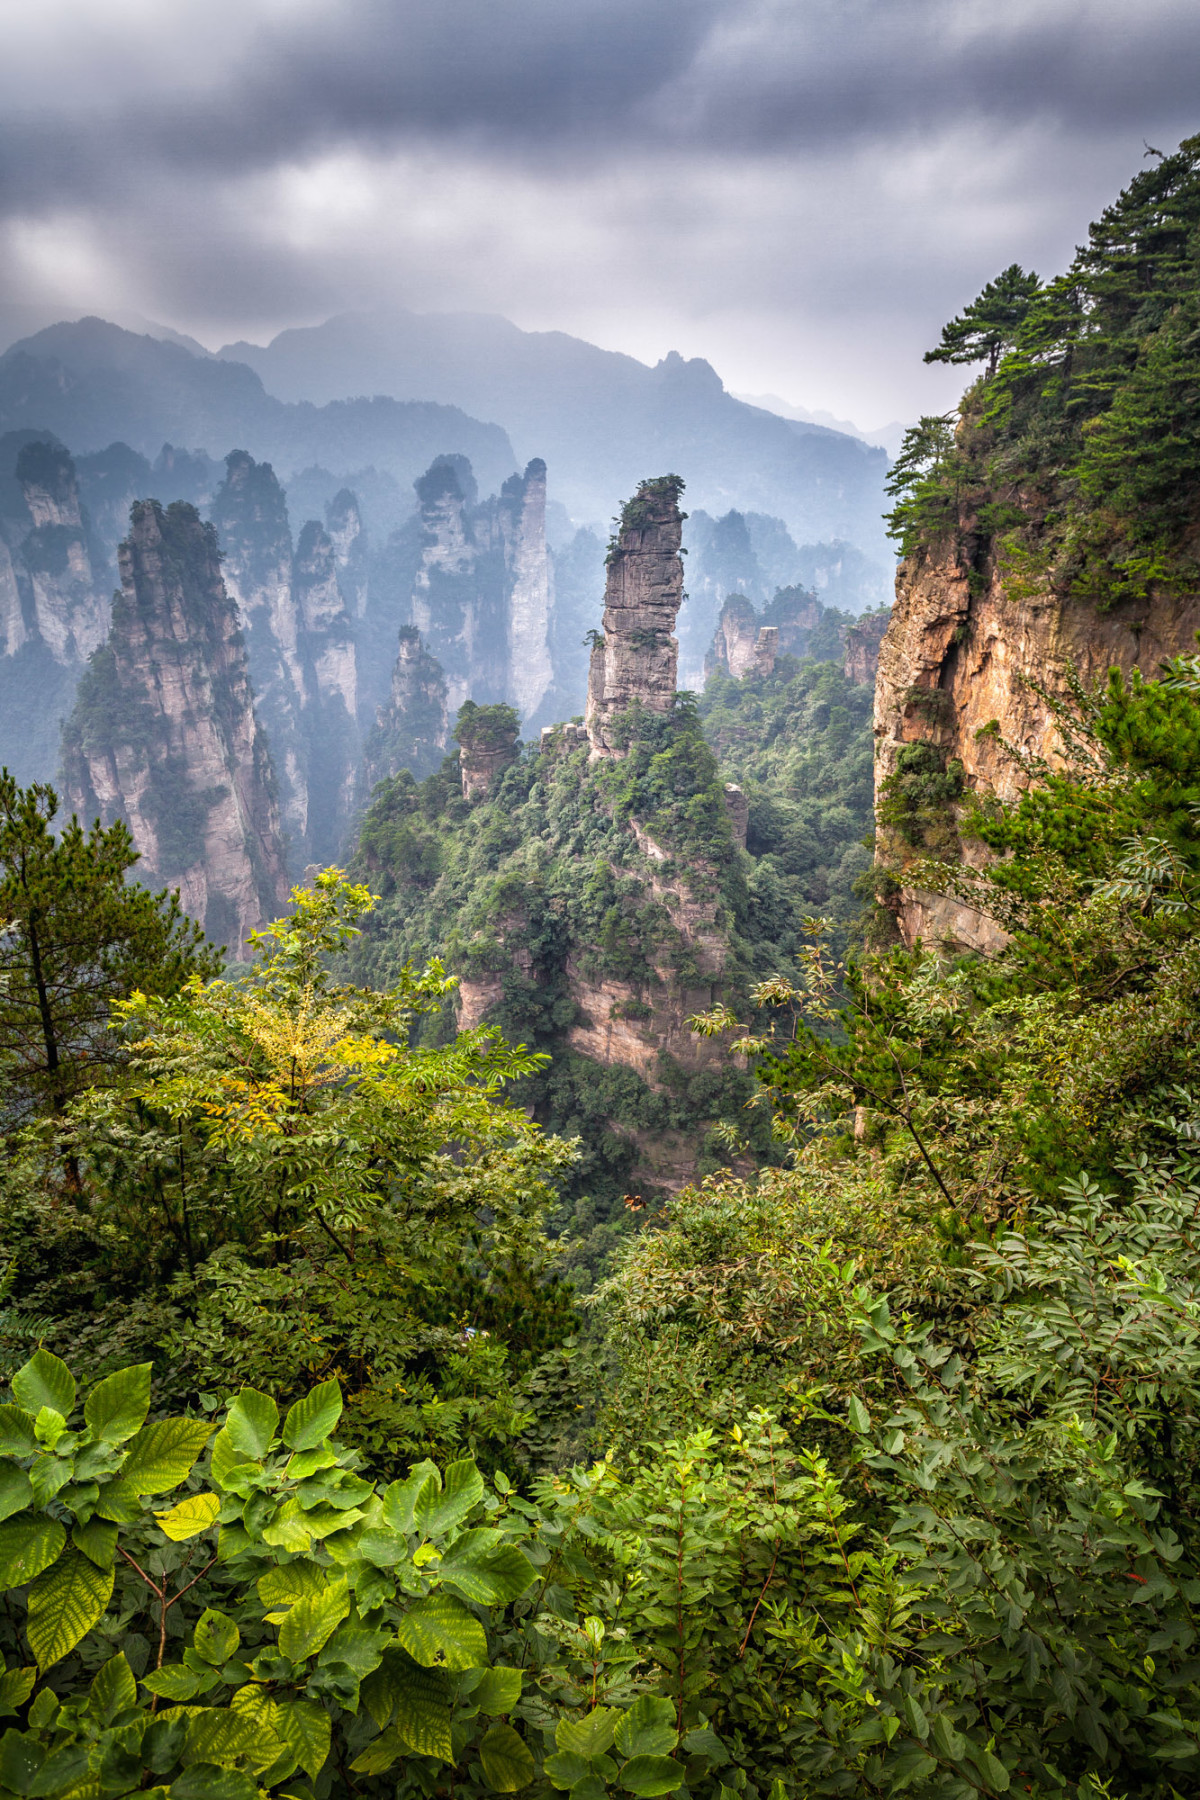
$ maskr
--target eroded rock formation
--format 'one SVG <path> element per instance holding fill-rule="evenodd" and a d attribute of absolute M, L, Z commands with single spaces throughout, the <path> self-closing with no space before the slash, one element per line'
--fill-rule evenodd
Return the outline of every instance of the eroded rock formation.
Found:
<path fill-rule="evenodd" d="M 778 651 L 780 633 L 778 626 L 763 626 L 752 603 L 739 593 L 727 598 L 723 605 L 710 657 L 710 666 L 721 666 L 736 680 L 748 674 L 770 674 Z"/>
<path fill-rule="evenodd" d="M 956 784 L 1009 801 L 1018 796 L 1024 777 L 1000 740 L 1053 763 L 1060 753 L 1053 717 L 1037 688 L 1063 696 L 1071 668 L 1090 684 L 1112 667 L 1154 675 L 1164 658 L 1192 651 L 1200 624 L 1200 596 L 1154 592 L 1146 601 L 1125 601 L 1101 613 L 1093 603 L 1065 596 L 1051 587 L 1008 581 L 991 558 L 978 570 L 949 541 L 908 558 L 897 576 L 896 604 L 880 648 L 875 700 L 876 799 L 918 754 L 934 770 L 951 770 Z M 1000 941 L 996 926 L 955 901 L 902 886 L 895 903 L 899 930 L 909 945 L 918 938 L 987 950 Z M 957 836 L 961 806 L 950 800 L 942 805 L 936 853 L 953 859 L 981 859 L 981 848 Z M 878 833 L 879 860 L 900 873 L 924 849 L 892 826 Z"/>
<path fill-rule="evenodd" d="M 378 782 L 407 769 L 419 780 L 436 770 L 450 746 L 451 721 L 445 675 L 439 663 L 425 650 L 416 627 L 407 626 L 400 629 L 397 659 L 393 667 L 390 700 L 378 709 L 376 721 L 364 750 L 359 793 L 364 802 Z"/>
<path fill-rule="evenodd" d="M 164 508 L 150 500 L 134 504 L 129 537 L 119 551 L 121 590 L 114 600 L 111 631 L 84 674 L 63 741 L 64 774 L 70 803 L 82 819 L 126 820 L 140 855 L 139 879 L 178 886 L 184 907 L 215 941 L 237 950 L 254 930 L 284 910 L 288 889 L 269 751 L 254 710 L 246 654 L 235 605 L 222 580 L 216 533 L 186 502 Z"/>
<path fill-rule="evenodd" d="M 672 634 L 683 596 L 683 566 L 680 551 L 683 518 L 678 501 L 684 483 L 675 475 L 644 483 L 623 510 L 616 541 L 609 554 L 604 601 L 603 636 L 595 639 L 591 655 L 585 720 L 593 758 L 621 754 L 614 726 L 617 717 L 636 702 L 650 712 L 667 713 L 674 707 L 679 643 Z"/>
<path fill-rule="evenodd" d="M 859 686 L 873 686 L 878 672 L 880 648 L 891 618 L 890 609 L 883 609 L 863 616 L 845 631 L 843 669 L 847 680 Z"/>

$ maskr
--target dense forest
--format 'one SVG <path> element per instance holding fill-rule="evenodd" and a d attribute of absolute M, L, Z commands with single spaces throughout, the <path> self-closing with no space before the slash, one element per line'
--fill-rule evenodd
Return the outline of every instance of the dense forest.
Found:
<path fill-rule="evenodd" d="M 126 829 L 63 824 L 52 791 L 0 778 L 0 1059 L 4 1060 L 0 1456 L 0 1792 L 72 1800 L 511 1794 L 789 1800 L 827 1795 L 1172 1800 L 1200 1786 L 1200 1068 L 1200 656 L 1054 701 L 1062 756 L 1027 764 L 1011 805 L 911 783 L 882 797 L 926 854 L 919 878 L 994 919 L 1003 943 L 987 958 L 887 942 L 887 870 L 869 871 L 869 698 L 829 662 L 792 660 L 620 721 L 621 756 L 591 764 L 578 726 L 523 750 L 507 707 L 463 708 L 460 763 L 377 787 L 350 870 L 318 873 L 256 942 L 253 963 L 224 967 L 171 897 L 138 887 Z M 1123 584 L 1186 579 L 1199 460 L 1192 425 L 1200 157 L 1194 142 L 1140 174 L 1056 283 L 1008 270 L 947 330 L 937 354 L 986 366 L 958 421 L 923 421 L 897 467 L 897 527 L 913 551 L 942 534 L 1003 534 L 1105 604 Z M 601 1095 L 599 1064 L 570 1061 L 568 973 L 655 1013 L 665 992 L 718 991 L 691 1019 L 692 1073 Z M 707 1134 L 708 1173 L 662 1202 L 627 1192 L 614 1116 L 635 1133 L 650 1106 L 657 1126 Z M 980 853 L 966 864 L 937 862 L 937 814 L 949 805 Z M 488 998 L 485 1022 L 456 1030 L 455 988 Z M 729 950 L 717 981 L 695 966 L 711 926 Z"/>

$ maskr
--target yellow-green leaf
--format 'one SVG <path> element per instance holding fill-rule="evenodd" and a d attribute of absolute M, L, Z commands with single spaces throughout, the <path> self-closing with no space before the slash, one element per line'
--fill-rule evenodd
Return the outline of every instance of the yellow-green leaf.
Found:
<path fill-rule="evenodd" d="M 92 1390 L 85 1401 L 84 1417 L 95 1438 L 103 1442 L 118 1444 L 132 1437 L 143 1425 L 149 1408 L 151 1393 L 151 1363 L 129 1366 L 105 1378 Z"/>
<path fill-rule="evenodd" d="M 216 1494 L 204 1493 L 187 1497 L 167 1512 L 156 1516 L 156 1522 L 165 1535 L 173 1541 L 185 1541 L 200 1534 L 215 1524 L 221 1503 Z"/>
<path fill-rule="evenodd" d="M 70 1652 L 103 1616 L 112 1593 L 115 1578 L 112 1570 L 103 1571 L 72 1545 L 38 1578 L 29 1591 L 26 1630 L 30 1646 L 43 1672 Z"/>
<path fill-rule="evenodd" d="M 403 1615 L 398 1628 L 398 1641 L 414 1660 L 426 1667 L 440 1665 L 452 1670 L 462 1670 L 479 1666 L 487 1661 L 486 1638 L 482 1624 L 461 1602 L 446 1594 L 436 1593 L 417 1602 Z"/>
<path fill-rule="evenodd" d="M 290 1408 L 285 1420 L 282 1434 L 284 1443 L 294 1450 L 314 1450 L 326 1440 L 336 1427 L 342 1411 L 343 1404 L 339 1382 L 331 1378 L 317 1386 Z"/>
<path fill-rule="evenodd" d="M 108 1726 L 122 1713 L 137 1705 L 137 1685 L 124 1653 L 118 1653 L 101 1667 L 92 1681 L 89 1692 L 88 1711 L 101 1725 Z"/>
<path fill-rule="evenodd" d="M 451 1722 L 453 1706 L 449 1676 L 440 1669 L 422 1666 L 407 1655 L 391 1653 L 387 1666 L 395 1703 L 395 1727 L 410 1748 L 420 1754 L 435 1756 L 446 1761 L 452 1760 Z"/>
<path fill-rule="evenodd" d="M 212 1426 L 206 1422 L 184 1418 L 174 1418 L 156 1422 L 143 1428 L 132 1441 L 127 1459 L 121 1470 L 121 1481 L 139 1495 L 151 1495 L 163 1492 L 182 1483 L 190 1473 L 196 1459 L 212 1434 Z"/>
<path fill-rule="evenodd" d="M 279 1417 L 278 1406 L 271 1397 L 249 1387 L 243 1387 L 227 1415 L 226 1428 L 235 1447 L 249 1457 L 260 1460 L 266 1456 L 274 1437 Z"/>
<path fill-rule="evenodd" d="M 238 1449 L 229 1433 L 224 1426 L 216 1435 L 213 1441 L 210 1463 L 211 1479 L 219 1486 L 224 1486 L 227 1475 L 237 1466 L 251 1466 L 255 1460 Z"/>
<path fill-rule="evenodd" d="M 311 1701 L 299 1700 L 276 1704 L 274 1727 L 277 1735 L 295 1756 L 299 1766 L 314 1782 L 328 1758 L 331 1741 L 331 1718 L 323 1707 Z"/>
<path fill-rule="evenodd" d="M 323 1593 L 303 1597 L 294 1603 L 280 1627 L 278 1648 L 293 1662 L 301 1662 L 320 1651 L 338 1626 L 350 1613 L 350 1598 L 343 1583 L 337 1583 Z"/>
<path fill-rule="evenodd" d="M 528 1785 L 535 1773 L 535 1762 L 531 1751 L 513 1728 L 507 1724 L 497 1724 L 490 1729 L 480 1743 L 480 1758 L 485 1778 L 493 1792 L 514 1793 Z"/>
<path fill-rule="evenodd" d="M 23 1585 L 41 1574 L 59 1555 L 66 1541 L 66 1531 L 61 1524 L 42 1515 L 11 1520 L 0 1525 L 0 1591 Z"/>
<path fill-rule="evenodd" d="M 484 1670 L 480 1680 L 471 1691 L 470 1700 L 484 1715 L 493 1716 L 511 1712 L 519 1700 L 522 1688 L 522 1673 L 518 1669 L 503 1667 L 493 1667 Z"/>
<path fill-rule="evenodd" d="M 83 1525 L 77 1524 L 71 1529 L 71 1540 L 98 1568 L 107 1569 L 114 1563 L 118 1533 L 117 1525 L 93 1518 Z"/>
<path fill-rule="evenodd" d="M 13 1713 L 28 1700 L 37 1677 L 36 1666 L 11 1668 L 0 1675 L 0 1716 L 5 1716 Z"/>
<path fill-rule="evenodd" d="M 57 1412 L 66 1420 L 75 1406 L 76 1383 L 65 1363 L 44 1348 L 40 1348 L 29 1361 L 12 1377 L 11 1386 L 14 1396 L 21 1406 L 36 1416 L 44 1406 Z"/>

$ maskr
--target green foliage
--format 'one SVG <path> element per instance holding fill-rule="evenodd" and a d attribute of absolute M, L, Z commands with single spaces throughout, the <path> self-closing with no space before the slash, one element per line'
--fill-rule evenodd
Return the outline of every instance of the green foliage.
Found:
<path fill-rule="evenodd" d="M 1191 584 L 1196 576 L 1190 537 L 1200 450 L 1195 421 L 1198 377 L 1197 246 L 1200 241 L 1200 139 L 1191 138 L 1141 171 L 1094 225 L 1068 271 L 1042 286 L 1013 265 L 943 331 L 942 343 L 925 360 L 986 361 L 985 374 L 964 398 L 956 437 L 945 420 L 923 420 L 908 437 L 889 484 L 898 501 L 889 523 L 905 554 L 950 535 L 978 571 L 986 554 L 997 554 L 1015 566 L 1034 549 L 1042 578 L 1103 606 L 1144 597 L 1153 584 Z M 1006 536 L 989 515 L 998 505 L 1007 517 Z"/>
<path fill-rule="evenodd" d="M 10 1125 L 40 1106 L 60 1114 L 70 1099 L 95 1083 L 111 1080 L 127 1059 L 127 1045 L 108 1029 L 113 1006 L 139 991 L 163 997 L 176 993 L 189 976 L 214 972 L 218 961 L 195 926 L 184 918 L 176 895 L 152 894 L 124 879 L 138 859 L 124 823 L 85 832 L 74 818 L 54 837 L 58 800 L 53 788 L 40 784 L 21 789 L 6 769 L 0 773 L 0 973 L 0 1063 L 7 1090 L 2 1115 Z"/>

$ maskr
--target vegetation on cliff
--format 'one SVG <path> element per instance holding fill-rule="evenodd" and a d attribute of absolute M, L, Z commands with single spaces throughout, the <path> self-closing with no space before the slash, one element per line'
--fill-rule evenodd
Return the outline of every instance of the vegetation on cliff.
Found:
<path fill-rule="evenodd" d="M 1171 155 L 1157 153 L 1094 225 L 1067 272 L 1044 283 L 1013 265 L 947 328 L 931 359 L 986 363 L 985 374 L 966 392 L 958 418 L 925 418 L 909 433 L 888 485 L 897 502 L 890 523 L 906 554 L 931 537 L 959 534 L 976 569 L 994 550 L 1025 580 L 1050 577 L 1056 587 L 1104 605 L 1144 596 L 1151 585 L 1192 583 L 1197 574 L 1195 493 L 1200 470 L 1197 339 L 1200 316 L 1200 138 L 1190 138 Z"/>

